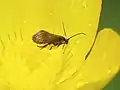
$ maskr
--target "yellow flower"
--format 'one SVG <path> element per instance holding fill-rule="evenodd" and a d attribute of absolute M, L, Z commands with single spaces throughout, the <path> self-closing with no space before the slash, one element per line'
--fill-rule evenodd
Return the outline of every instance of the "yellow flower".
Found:
<path fill-rule="evenodd" d="M 0 3 L 1 13 L 0 17 L 1 21 L 0 25 L 0 51 L 1 49 L 0 56 L 0 90 L 99 90 L 103 88 L 114 76 L 118 72 L 120 64 L 120 55 L 119 57 L 120 50 L 119 45 L 120 47 L 120 36 L 111 29 L 105 29 L 99 32 L 94 46 L 92 50 L 85 61 L 85 58 L 93 43 L 96 33 L 98 25 L 101 8 L 101 0 L 42 0 L 36 0 L 32 1 L 28 0 L 5 0 Z M 33 35 L 42 28 L 52 33 L 63 35 L 62 21 L 64 22 L 67 35 L 69 37 L 76 33 L 83 32 L 87 34 L 85 36 L 77 36 L 71 39 L 68 44 L 66 49 L 63 49 L 61 45 L 59 48 L 53 48 L 51 51 L 47 48 L 40 50 L 37 46 L 32 40 L 32 35 Z"/>

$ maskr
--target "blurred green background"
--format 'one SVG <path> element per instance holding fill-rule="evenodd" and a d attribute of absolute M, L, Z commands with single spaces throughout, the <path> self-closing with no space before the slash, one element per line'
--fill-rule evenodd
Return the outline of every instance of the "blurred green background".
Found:
<path fill-rule="evenodd" d="M 100 30 L 104 28 L 112 28 L 113 29 L 120 34 L 120 0 L 103 0 L 102 9 L 101 16 L 100 20 L 99 29 Z M 120 90 L 120 71 L 116 76 L 103 90 Z"/>

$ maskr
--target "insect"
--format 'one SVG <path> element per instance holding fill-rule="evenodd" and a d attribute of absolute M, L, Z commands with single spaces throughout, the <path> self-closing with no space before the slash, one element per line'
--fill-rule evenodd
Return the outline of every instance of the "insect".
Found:
<path fill-rule="evenodd" d="M 75 34 L 68 38 L 66 38 L 62 36 L 50 33 L 44 30 L 40 30 L 40 31 L 33 35 L 32 38 L 33 42 L 37 43 L 38 44 L 45 44 L 42 46 L 37 46 L 40 47 L 42 49 L 48 46 L 49 45 L 53 44 L 53 46 L 52 45 L 50 49 L 51 51 L 52 47 L 56 46 L 58 47 L 63 44 L 63 48 L 65 44 L 68 44 L 69 40 L 74 37 L 81 34 L 85 35 L 85 33 L 79 33 Z M 62 23 L 63 25 L 64 34 L 67 36 L 65 31 L 64 24 L 65 23 Z"/>

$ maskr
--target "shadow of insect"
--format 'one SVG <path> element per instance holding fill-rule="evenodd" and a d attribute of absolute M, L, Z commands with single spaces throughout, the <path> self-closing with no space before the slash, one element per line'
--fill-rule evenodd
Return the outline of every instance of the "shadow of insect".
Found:
<path fill-rule="evenodd" d="M 68 45 L 69 40 L 74 37 L 81 34 L 85 35 L 85 33 L 79 33 L 75 34 L 68 38 L 66 38 L 62 36 L 50 33 L 44 30 L 40 30 L 40 31 L 33 35 L 32 38 L 33 42 L 34 42 L 41 45 L 41 44 L 45 44 L 42 46 L 37 46 L 40 47 L 42 49 L 46 47 L 47 47 L 47 46 L 52 44 L 53 46 L 50 47 L 50 51 L 54 46 L 60 47 L 58 46 L 63 45 L 63 48 L 67 43 Z M 63 21 L 62 23 L 65 36 L 67 36 L 66 33 Z"/>

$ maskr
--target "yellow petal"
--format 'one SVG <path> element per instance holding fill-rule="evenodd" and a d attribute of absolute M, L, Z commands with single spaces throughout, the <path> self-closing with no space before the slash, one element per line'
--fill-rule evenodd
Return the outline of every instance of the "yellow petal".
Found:
<path fill-rule="evenodd" d="M 119 45 L 120 47 L 120 38 L 118 34 L 112 30 L 110 29 L 105 29 L 101 31 L 100 32 L 97 37 L 97 39 L 93 48 L 88 58 L 84 64 L 75 72 L 69 78 L 58 84 L 57 85 L 55 89 L 56 90 L 101 90 L 115 75 L 119 70 L 120 64 L 120 55 L 119 57 L 120 50 Z M 70 63 L 69 66 L 70 66 L 74 63 Z M 67 74 L 67 71 L 66 72 Z"/>
<path fill-rule="evenodd" d="M 1 67 L 0 82 L 0 86 L 1 90 L 23 90 L 21 89 L 28 90 L 55 90 L 53 89 L 58 90 L 57 89 L 61 90 L 61 88 L 59 84 L 68 79 L 73 75 L 74 75 L 75 71 L 83 64 L 84 58 L 87 53 L 87 52 L 91 46 L 94 39 L 98 24 L 101 7 L 101 0 L 57 0 L 59 1 L 51 0 L 53 1 L 47 0 L 36 0 L 32 1 L 28 0 L 5 0 L 0 3 L 1 13 L 0 20 L 1 18 L 0 26 L 1 24 L 0 31 L 0 42 L 1 40 L 0 48 L 1 52 L 0 53 L 0 59 L 1 57 L 0 63 Z M 63 35 L 63 32 L 62 21 L 64 22 L 66 30 L 68 37 L 79 32 L 83 32 L 87 34 L 86 35 L 82 37 L 82 36 L 71 39 L 69 45 L 68 45 L 64 55 L 62 54 L 63 50 L 61 47 L 50 51 L 50 50 L 47 49 L 41 50 L 35 46 L 37 45 L 32 42 L 31 38 L 38 30 L 43 29 L 53 33 Z M 71 81 L 64 85 L 72 86 L 67 88 L 66 89 L 64 86 L 62 90 L 73 90 L 77 87 L 75 82 L 74 84 L 70 78 Z M 87 76 L 86 79 L 88 79 Z"/>
<path fill-rule="evenodd" d="M 104 86 L 100 87 L 101 88 L 105 86 L 103 85 L 106 85 L 115 75 L 119 70 L 120 64 L 120 55 L 119 57 L 120 50 L 119 45 L 120 47 L 120 38 L 118 34 L 112 30 L 110 29 L 105 29 L 101 31 L 97 38 L 97 40 L 91 53 L 88 59 L 87 60 L 86 64 L 84 66 L 83 70 L 81 71 L 86 80 L 91 81 L 89 82 L 94 82 L 101 81 L 101 83 L 98 83 Z"/>

